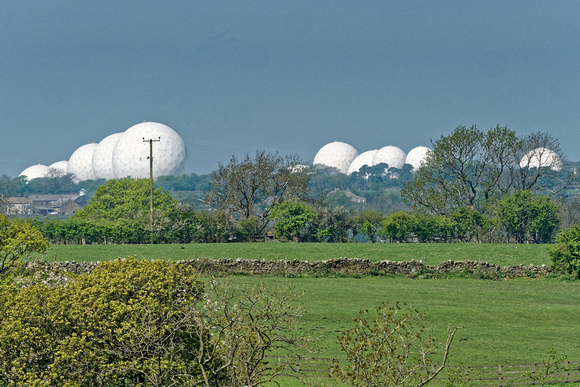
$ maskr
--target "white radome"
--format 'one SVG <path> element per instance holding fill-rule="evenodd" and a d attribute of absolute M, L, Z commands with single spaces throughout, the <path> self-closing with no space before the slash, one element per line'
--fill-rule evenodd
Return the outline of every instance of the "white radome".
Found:
<path fill-rule="evenodd" d="M 68 172 L 68 162 L 67 160 L 63 160 L 54 163 L 49 166 L 50 173 L 56 175 L 56 177 L 61 177 L 65 176 Z"/>
<path fill-rule="evenodd" d="M 359 172 L 362 167 L 366 165 L 369 166 L 373 166 L 373 158 L 378 150 L 374 149 L 376 150 L 371 150 L 364 152 L 360 154 L 354 159 L 349 167 L 348 172 L 349 175 L 355 172 Z"/>
<path fill-rule="evenodd" d="M 405 164 L 409 164 L 412 165 L 414 170 L 418 169 L 426 159 L 427 155 L 431 150 L 430 148 L 423 146 L 419 146 L 414 148 L 407 154 Z"/>
<path fill-rule="evenodd" d="M 540 147 L 532 150 L 522 157 L 520 164 L 521 168 L 529 167 L 527 168 L 550 167 L 552 170 L 559 171 L 563 168 L 563 163 L 559 155 L 555 152 L 547 148 Z"/>
<path fill-rule="evenodd" d="M 135 178 L 150 178 L 150 163 L 149 159 L 150 149 L 150 143 L 143 140 L 159 140 L 153 142 L 153 177 L 184 174 L 187 170 L 188 154 L 184 141 L 174 130 L 164 124 L 153 122 L 145 122 L 133 126 L 125 131 L 119 138 L 113 150 L 112 159 L 113 170 L 116 178 L 130 177 Z"/>
<path fill-rule="evenodd" d="M 115 146 L 118 140 L 122 135 L 122 133 L 116 133 L 106 137 L 99 143 L 94 152 L 92 161 L 93 173 L 97 179 L 114 179 L 115 175 L 113 169 L 112 159 Z"/>
<path fill-rule="evenodd" d="M 342 142 L 336 142 L 336 141 L 323 146 L 317 153 L 312 164 L 336 168 L 340 173 L 346 174 L 348 171 L 351 164 L 358 155 L 358 153 L 356 149 L 350 145 Z"/>
<path fill-rule="evenodd" d="M 73 181 L 76 182 L 88 180 L 95 180 L 96 178 L 93 172 L 92 162 L 93 158 L 93 154 L 98 144 L 96 143 L 91 143 L 82 146 L 75 151 L 71 156 L 68 163 L 68 168 L 67 170 L 69 174 L 73 174 Z"/>
<path fill-rule="evenodd" d="M 39 164 L 28 167 L 18 176 L 25 176 L 27 181 L 30 181 L 37 178 L 43 178 L 48 176 L 49 171 L 49 167 L 45 165 Z"/>
<path fill-rule="evenodd" d="M 381 163 L 386 163 L 391 168 L 401 169 L 405 163 L 406 157 L 405 152 L 398 147 L 389 145 L 378 150 L 375 154 L 373 158 L 373 165 L 377 165 Z"/>

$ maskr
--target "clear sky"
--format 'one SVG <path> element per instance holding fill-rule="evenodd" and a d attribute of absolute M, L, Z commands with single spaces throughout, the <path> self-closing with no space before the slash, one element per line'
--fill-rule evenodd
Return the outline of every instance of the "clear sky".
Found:
<path fill-rule="evenodd" d="M 68 159 L 77 148 L 144 121 L 157 121 L 170 126 L 182 136 L 189 150 L 189 171 L 200 174 L 216 170 L 218 162 L 227 163 L 233 154 L 240 157 L 259 149 L 297 155 L 310 163 L 320 147 L 335 140 L 351 144 L 360 152 L 393 144 L 406 151 L 450 133 L 456 126 L 476 124 L 481 130 L 504 124 L 521 134 L 543 131 L 557 136 L 568 159 L 580 161 L 580 1 L 491 1 L 336 1 L 141 1 L 26 1 L 1 0 L 0 11 L 0 173 L 15 176 L 32 164 L 46 164 Z"/>

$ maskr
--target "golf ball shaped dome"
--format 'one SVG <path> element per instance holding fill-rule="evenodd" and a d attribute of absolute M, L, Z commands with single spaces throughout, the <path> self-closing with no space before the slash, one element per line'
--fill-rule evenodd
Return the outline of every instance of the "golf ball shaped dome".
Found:
<path fill-rule="evenodd" d="M 28 167 L 18 176 L 25 176 L 27 181 L 34 180 L 32 179 L 47 177 L 47 176 L 49 172 L 49 167 L 45 165 L 39 164 Z"/>
<path fill-rule="evenodd" d="M 418 169 L 422 164 L 425 160 L 430 149 L 430 148 L 423 146 L 419 146 L 414 148 L 407 154 L 405 164 L 409 164 L 412 165 L 414 170 Z"/>
<path fill-rule="evenodd" d="M 373 166 L 373 158 L 377 151 L 377 149 L 368 151 L 362 153 L 354 159 L 349 167 L 348 172 L 349 175 L 355 172 L 359 172 L 362 167 L 366 165 L 369 166 Z"/>
<path fill-rule="evenodd" d="M 114 179 L 115 177 L 112 161 L 113 152 L 118 140 L 122 135 L 122 133 L 116 133 L 106 137 L 99 143 L 94 152 L 92 162 L 93 170 L 94 174 L 97 179 Z"/>
<path fill-rule="evenodd" d="M 98 144 L 96 143 L 91 143 L 82 146 L 75 151 L 71 156 L 68 163 L 68 173 L 73 175 L 73 181 L 78 182 L 88 180 L 95 180 L 96 178 L 93 172 L 92 162 L 93 158 L 93 154 Z"/>
<path fill-rule="evenodd" d="M 153 122 L 145 122 L 133 126 L 125 131 L 118 139 L 112 154 L 112 161 L 113 171 L 116 178 L 132 177 L 137 178 L 148 178 L 150 174 L 150 145 L 149 140 L 153 140 L 153 178 L 168 175 L 180 175 L 186 173 L 188 156 L 185 144 L 180 136 L 172 129 L 164 124 Z"/>
<path fill-rule="evenodd" d="M 555 152 L 551 150 L 546 148 L 541 147 L 532 150 L 522 157 L 520 163 L 520 167 L 523 168 L 527 167 L 530 168 L 548 167 L 555 171 L 559 171 L 563 168 L 563 163 L 559 155 Z"/>
<path fill-rule="evenodd" d="M 391 168 L 401 169 L 405 163 L 406 157 L 405 152 L 398 147 L 389 145 L 378 150 L 375 154 L 372 161 L 373 165 L 377 165 L 382 163 L 386 163 Z"/>
<path fill-rule="evenodd" d="M 59 177 L 65 176 L 68 172 L 68 162 L 67 160 L 63 160 L 54 163 L 49 166 L 50 171 L 54 174 Z"/>
<path fill-rule="evenodd" d="M 348 171 L 351 164 L 358 155 L 358 153 L 356 149 L 350 145 L 342 142 L 332 142 L 322 147 L 315 156 L 313 164 L 336 168 L 340 173 L 346 174 Z"/>

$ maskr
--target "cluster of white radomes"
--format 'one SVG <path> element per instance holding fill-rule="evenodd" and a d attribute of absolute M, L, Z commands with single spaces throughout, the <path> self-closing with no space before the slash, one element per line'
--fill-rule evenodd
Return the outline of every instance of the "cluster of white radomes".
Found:
<path fill-rule="evenodd" d="M 20 175 L 30 180 L 41 177 L 52 177 L 72 174 L 75 181 L 122 178 L 126 177 L 141 178 L 148 178 L 150 174 L 150 144 L 153 144 L 153 174 L 154 178 L 167 175 L 177 175 L 186 173 L 187 169 L 188 154 L 183 140 L 174 130 L 163 124 L 152 122 L 145 122 L 133 126 L 122 133 L 116 133 L 108 136 L 98 143 L 92 143 L 81 146 L 73 153 L 68 161 L 59 161 L 49 166 L 37 165 L 25 169 Z"/>
<path fill-rule="evenodd" d="M 359 154 L 355 148 L 348 144 L 341 142 L 333 142 L 322 147 L 315 156 L 313 164 L 318 165 L 335 168 L 340 172 L 346 174 L 351 174 L 359 171 L 364 166 L 372 166 L 384 163 L 390 167 L 400 169 L 406 164 L 412 165 L 414 169 L 419 168 L 430 150 L 429 148 L 422 146 L 417 147 L 413 149 L 406 155 L 404 151 L 397 147 L 390 145 L 377 150 L 370 150 Z"/>

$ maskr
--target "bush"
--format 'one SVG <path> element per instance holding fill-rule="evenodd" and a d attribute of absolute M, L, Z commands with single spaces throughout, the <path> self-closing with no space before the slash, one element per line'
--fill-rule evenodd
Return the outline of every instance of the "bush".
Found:
<path fill-rule="evenodd" d="M 556 244 L 548 246 L 548 254 L 552 260 L 552 265 L 555 272 L 572 275 L 578 279 L 580 276 L 580 224 L 573 227 L 562 231 L 556 236 Z"/>
<path fill-rule="evenodd" d="M 202 297 L 203 285 L 191 271 L 182 265 L 129 259 L 102 263 L 90 274 L 80 276 L 64 285 L 56 283 L 30 283 L 21 288 L 14 284 L 0 286 L 0 318 L 3 322 L 3 328 L 0 332 L 0 384 L 30 385 L 35 384 L 68 385 L 151 385 L 194 384 L 203 382 L 202 367 L 194 360 L 194 354 L 200 352 L 202 343 L 209 348 L 209 340 L 204 339 L 210 332 L 201 328 L 195 312 L 195 305 Z"/>

